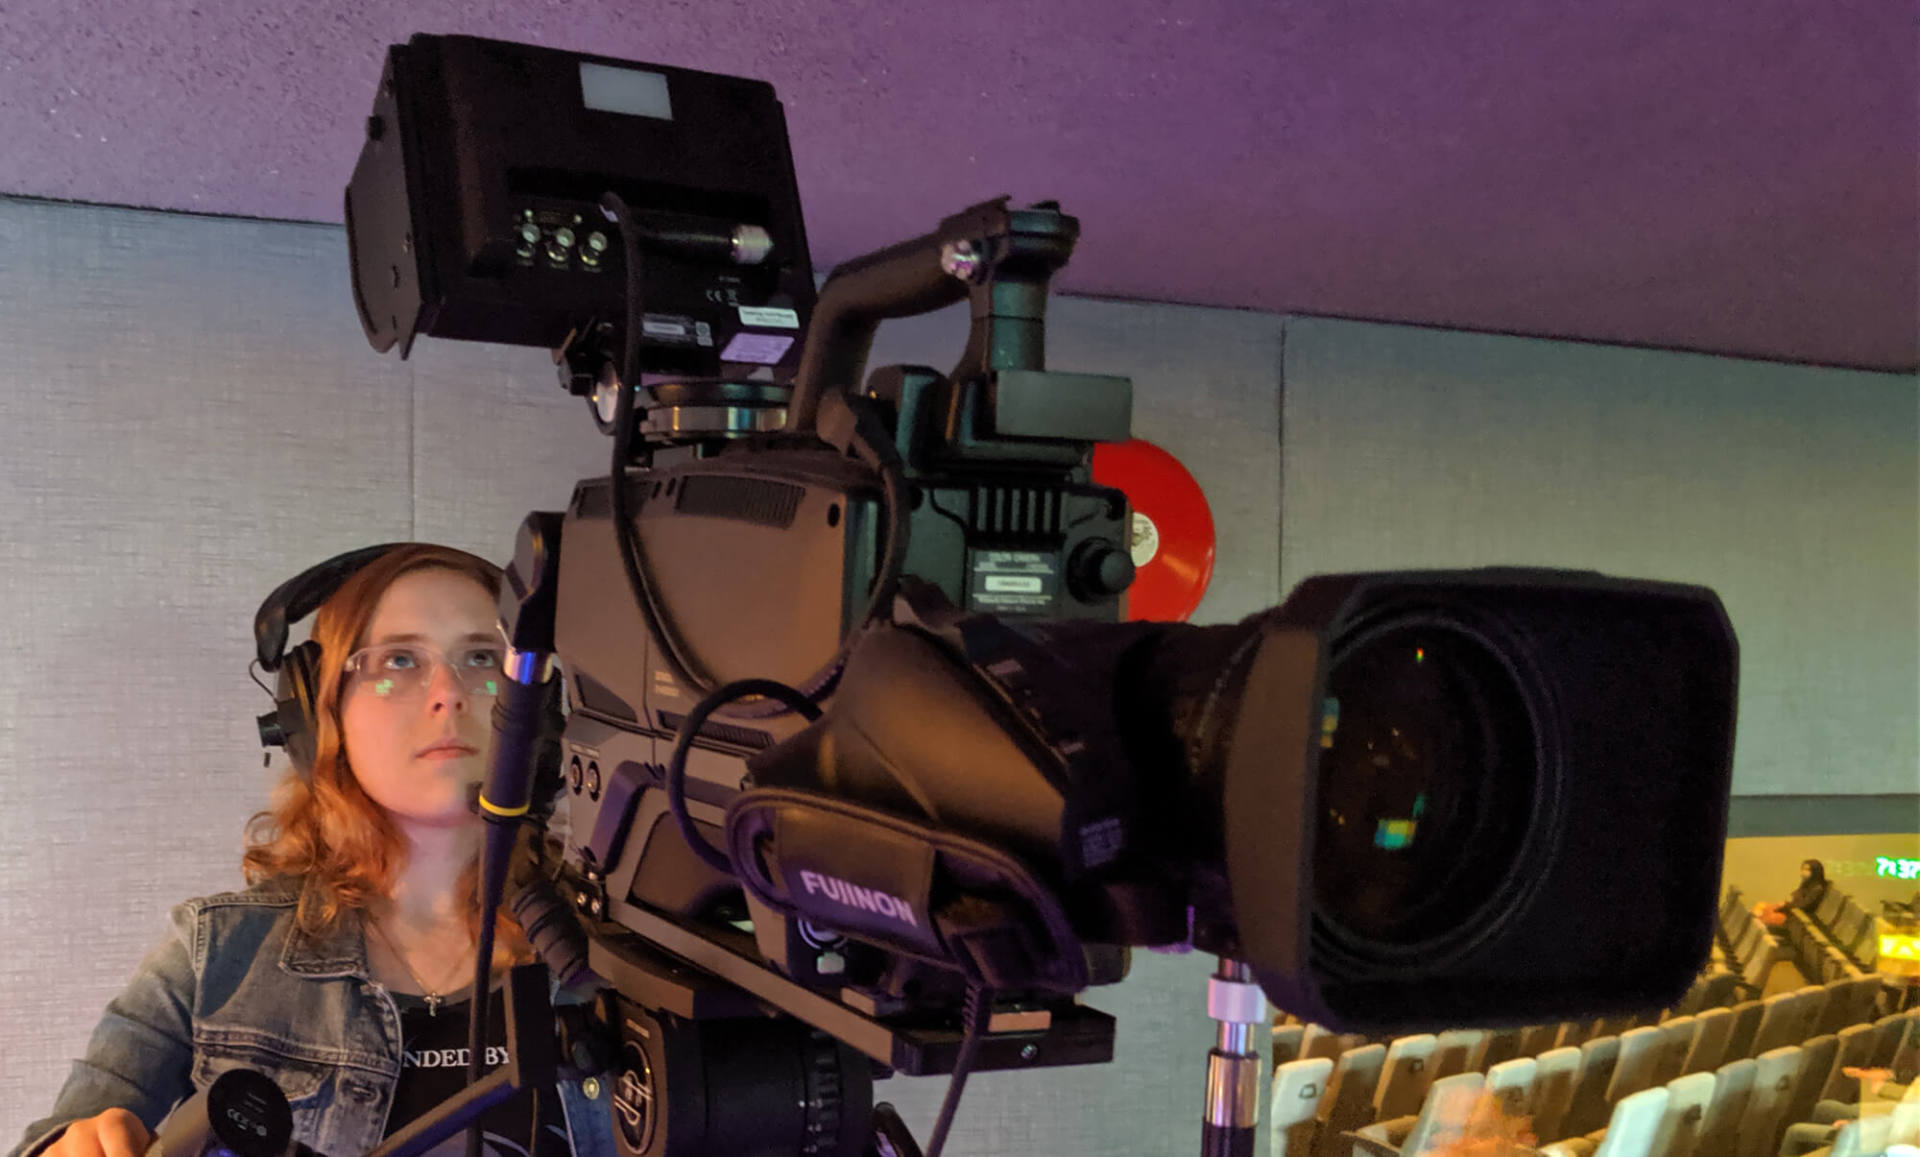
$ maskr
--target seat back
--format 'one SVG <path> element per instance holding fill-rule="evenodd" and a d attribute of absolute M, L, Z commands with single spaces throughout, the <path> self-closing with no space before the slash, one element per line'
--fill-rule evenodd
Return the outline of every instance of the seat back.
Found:
<path fill-rule="evenodd" d="M 1533 1119 L 1533 1131 L 1540 1142 L 1545 1143 L 1559 1140 L 1567 1135 L 1562 1127 L 1572 1102 L 1582 1058 L 1581 1049 L 1570 1047 L 1550 1049 L 1535 1058 L 1534 1088 L 1529 1112 Z"/>
<path fill-rule="evenodd" d="M 1379 1084 L 1386 1053 L 1385 1045 L 1373 1044 L 1343 1051 L 1334 1061 L 1326 1092 L 1320 1102 L 1316 1116 L 1317 1126 L 1311 1149 L 1312 1157 L 1347 1157 L 1351 1144 L 1340 1135 L 1349 1130 L 1356 1130 L 1372 1122 L 1374 1093 Z"/>
<path fill-rule="evenodd" d="M 1838 1037 L 1827 1035 L 1812 1038 L 1802 1045 L 1802 1058 L 1774 1144 L 1776 1150 L 1787 1125 L 1811 1120 L 1819 1092 L 1826 1083 L 1838 1051 Z"/>
<path fill-rule="evenodd" d="M 1823 930 L 1831 929 L 1843 906 L 1848 898 L 1837 889 L 1829 886 L 1814 910 L 1813 915 Z"/>
<path fill-rule="evenodd" d="M 1450 1029 L 1437 1034 L 1432 1063 L 1433 1079 L 1437 1080 L 1466 1071 L 1483 1071 L 1479 1060 L 1485 1045 L 1485 1031 L 1478 1029 Z"/>
<path fill-rule="evenodd" d="M 1764 1010 L 1762 1002 L 1755 1000 L 1747 1000 L 1734 1005 L 1731 1010 L 1734 1019 L 1725 1054 L 1728 1059 L 1736 1059 L 1754 1056 L 1752 1047 Z"/>
<path fill-rule="evenodd" d="M 1904 1013 L 1905 1027 L 1899 1038 L 1886 1067 L 1892 1070 L 1895 1081 L 1907 1085 L 1920 1078 L 1920 1008 Z"/>
<path fill-rule="evenodd" d="M 1779 957 L 1780 949 L 1770 937 L 1762 936 L 1757 946 L 1746 961 L 1742 976 L 1745 983 L 1754 991 L 1763 991 Z"/>
<path fill-rule="evenodd" d="M 1696 1025 L 1692 1044 L 1683 1063 L 1683 1074 L 1712 1071 L 1721 1065 L 1727 1053 L 1727 1047 L 1734 1023 L 1732 1010 L 1725 1008 L 1709 1008 L 1695 1017 Z"/>
<path fill-rule="evenodd" d="M 1606 1092 L 1606 1099 L 1609 1104 L 1616 1104 L 1625 1097 L 1656 1085 L 1654 1077 L 1663 1035 L 1659 1028 L 1645 1027 L 1629 1030 L 1621 1035 L 1615 1070 Z"/>
<path fill-rule="evenodd" d="M 1709 975 L 1702 1003 L 1702 1009 L 1715 1009 L 1728 1007 L 1733 1003 L 1735 986 L 1740 978 L 1732 972 L 1714 972 Z"/>
<path fill-rule="evenodd" d="M 1620 1037 L 1597 1037 L 1581 1045 L 1581 1064 L 1572 1099 L 1562 1127 L 1563 1136 L 1576 1137 L 1604 1128 L 1608 1111 L 1607 1091 L 1612 1082 L 1620 1054 Z"/>
<path fill-rule="evenodd" d="M 1431 1064 L 1436 1038 L 1433 1034 L 1419 1034 L 1394 1039 L 1387 1045 L 1382 1075 L 1375 1096 L 1375 1120 L 1385 1120 L 1417 1114 L 1433 1079 Z"/>
<path fill-rule="evenodd" d="M 1837 1036 L 1837 1051 L 1826 1078 L 1815 1100 L 1857 1102 L 1860 1098 L 1859 1079 L 1845 1075 L 1846 1068 L 1864 1068 L 1870 1065 L 1878 1033 L 1873 1024 L 1855 1024 L 1842 1029 Z"/>
<path fill-rule="evenodd" d="M 1803 1060 L 1799 1046 L 1786 1046 L 1768 1052 L 1755 1059 L 1754 1079 L 1746 1111 L 1739 1123 L 1735 1149 L 1737 1157 L 1772 1157 L 1779 1150 L 1775 1137 L 1783 1127 L 1783 1117 Z"/>
<path fill-rule="evenodd" d="M 1883 988 L 1881 978 L 1875 973 L 1854 978 L 1849 1001 L 1849 1023 L 1865 1023 L 1873 1021 L 1877 1015 L 1878 1005 Z"/>
<path fill-rule="evenodd" d="M 1594 1157 L 1651 1157 L 1655 1141 L 1658 1136 L 1669 1099 L 1668 1091 L 1664 1086 L 1639 1091 L 1623 1099 L 1615 1105 L 1606 1125 L 1606 1131 L 1594 1153 Z"/>
<path fill-rule="evenodd" d="M 1906 1014 L 1894 1013 L 1874 1020 L 1875 1042 L 1871 1063 L 1873 1067 L 1890 1067 L 1895 1052 L 1907 1027 Z"/>
<path fill-rule="evenodd" d="M 1696 1016 L 1676 1016 L 1657 1027 L 1661 1037 L 1656 1047 L 1653 1084 L 1667 1084 L 1685 1073 L 1685 1063 L 1697 1031 Z"/>
<path fill-rule="evenodd" d="M 1752 1047 L 1754 1055 L 1790 1044 L 1798 1044 L 1815 1035 L 1817 1005 L 1816 998 L 1825 996 L 1823 990 L 1816 989 L 1811 992 L 1803 990 L 1767 998 L 1763 1003 L 1765 1007 Z"/>
<path fill-rule="evenodd" d="M 1453 1146 L 1458 1142 L 1484 1088 L 1486 1079 L 1482 1073 L 1469 1071 L 1438 1079 L 1432 1083 L 1417 1120 L 1401 1148 L 1402 1157 L 1414 1157 Z"/>
<path fill-rule="evenodd" d="M 1521 1030 L 1517 1029 L 1497 1029 L 1488 1031 L 1485 1044 L 1477 1063 L 1474 1067 L 1483 1072 L 1489 1071 L 1492 1067 L 1521 1055 L 1520 1048 Z"/>
<path fill-rule="evenodd" d="M 1276 1066 L 1270 1097 L 1270 1157 L 1300 1157 L 1311 1153 L 1319 1103 L 1325 1092 L 1334 1061 L 1323 1057 L 1288 1061 Z"/>
<path fill-rule="evenodd" d="M 1517 1055 L 1535 1057 L 1556 1047 L 1559 1025 L 1555 1024 L 1529 1026 L 1522 1030 L 1519 1040 Z"/>
<path fill-rule="evenodd" d="M 1740 1059 L 1723 1066 L 1713 1074 L 1715 1082 L 1712 1096 L 1704 1114 L 1694 1148 L 1694 1157 L 1734 1157 L 1739 1125 L 1747 1110 L 1755 1076 L 1756 1062 L 1751 1059 Z"/>
<path fill-rule="evenodd" d="M 1653 1157 L 1691 1157 L 1699 1138 L 1707 1107 L 1711 1101 L 1716 1080 L 1715 1074 L 1699 1073 L 1677 1078 L 1665 1085 L 1668 1097 L 1651 1149 Z"/>
<path fill-rule="evenodd" d="M 1271 1056 L 1273 1069 L 1277 1073 L 1281 1066 L 1300 1058 L 1300 1052 L 1305 1026 L 1297 1024 L 1275 1026 L 1272 1030 Z"/>
<path fill-rule="evenodd" d="M 1318 1057 L 1333 1059 L 1343 1050 L 1339 1035 L 1320 1025 L 1311 1023 L 1304 1026 L 1297 1059 L 1304 1059 Z"/>
<path fill-rule="evenodd" d="M 1510 1117 L 1530 1117 L 1538 1061 L 1534 1058 L 1525 1057 L 1511 1059 L 1490 1067 L 1485 1074 L 1485 1089 L 1493 1096 L 1503 1113 Z"/>
<path fill-rule="evenodd" d="M 1745 910 L 1744 896 L 1738 887 L 1729 886 L 1719 908 L 1719 917 L 1724 933 L 1732 922 L 1734 915 L 1739 912 Z"/>

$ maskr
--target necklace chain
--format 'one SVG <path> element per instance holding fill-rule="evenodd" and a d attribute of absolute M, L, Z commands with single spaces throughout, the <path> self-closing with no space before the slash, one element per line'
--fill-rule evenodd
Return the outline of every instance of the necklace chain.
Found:
<path fill-rule="evenodd" d="M 409 962 L 405 954 L 377 919 L 368 914 L 367 923 L 375 932 L 399 961 L 403 968 L 421 989 L 430 1016 L 436 1016 L 440 1006 L 447 997 L 425 981 Z"/>

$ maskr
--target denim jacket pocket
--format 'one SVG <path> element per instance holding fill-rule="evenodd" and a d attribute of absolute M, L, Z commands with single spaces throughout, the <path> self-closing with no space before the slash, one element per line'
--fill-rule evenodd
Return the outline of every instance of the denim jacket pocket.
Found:
<path fill-rule="evenodd" d="M 312 1057 L 300 1057 L 272 1038 L 258 1034 L 227 1032 L 197 1040 L 191 1080 L 196 1091 L 205 1091 L 218 1076 L 237 1068 L 251 1069 L 271 1079 L 286 1097 L 292 1112 L 295 1137 L 311 1145 L 322 1134 L 323 1116 L 333 1098 L 331 1086 L 339 1067 Z"/>

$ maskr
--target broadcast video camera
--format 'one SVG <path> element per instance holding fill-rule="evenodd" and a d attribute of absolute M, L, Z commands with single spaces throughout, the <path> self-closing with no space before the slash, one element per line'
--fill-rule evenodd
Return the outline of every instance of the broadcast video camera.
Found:
<path fill-rule="evenodd" d="M 1046 294 L 1076 243 L 1079 224 L 1056 205 L 975 204 L 926 234 L 838 266 L 816 293 L 781 105 L 767 83 L 490 41 L 423 35 L 391 50 L 345 203 L 356 302 L 374 349 L 409 351 L 417 335 L 542 346 L 613 444 L 609 475 L 579 481 L 564 512 L 528 516 L 500 607 L 519 682 L 537 686 L 558 662 L 569 694 L 561 757 L 566 812 L 515 878 L 568 909 L 514 908 L 558 970 L 608 982 L 589 1019 L 610 1031 L 616 1133 L 628 1154 L 863 1151 L 875 1073 L 955 1075 L 931 1148 L 938 1148 L 966 1072 L 1110 1060 L 1114 1023 L 1076 995 L 1124 978 L 1131 946 L 1187 945 L 1221 958 L 1208 1000 L 1221 1034 L 1209 1062 L 1205 1138 L 1220 1153 L 1250 1145 L 1266 996 L 1302 1018 L 1374 1032 L 1446 1024 L 1544 1021 L 1658 1007 L 1679 997 L 1708 953 L 1726 818 L 1735 704 L 1736 641 L 1711 590 L 1580 572 L 1519 569 L 1317 575 L 1273 608 L 1230 626 L 1125 621 L 1127 496 L 1091 481 L 1092 448 L 1131 435 L 1130 382 L 1045 368 Z M 864 365 L 878 324 L 966 300 L 971 331 L 955 368 Z M 524 768 L 534 693 L 501 699 L 498 749 L 482 805 L 508 834 L 531 793 Z"/>

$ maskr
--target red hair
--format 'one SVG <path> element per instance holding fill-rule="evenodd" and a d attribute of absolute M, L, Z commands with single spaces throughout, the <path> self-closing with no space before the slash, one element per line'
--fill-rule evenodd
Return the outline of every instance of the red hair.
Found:
<path fill-rule="evenodd" d="M 330 932 L 349 909 L 364 909 L 388 896 L 408 855 L 404 836 L 385 810 L 365 792 L 347 761 L 342 724 L 341 705 L 345 661 L 360 645 L 382 597 L 400 577 L 423 570 L 444 570 L 469 577 L 497 598 L 501 584 L 501 569 L 484 559 L 452 548 L 418 543 L 399 546 L 352 574 L 315 613 L 311 636 L 320 648 L 313 765 L 309 773 L 291 769 L 277 787 L 270 806 L 248 822 L 242 871 L 250 884 L 283 875 L 305 878 L 296 916 L 300 927 L 312 935 Z M 503 911 L 496 933 L 496 962 L 526 958 L 526 941 Z M 462 878 L 470 899 L 470 923 L 478 930 L 477 863 Z"/>

